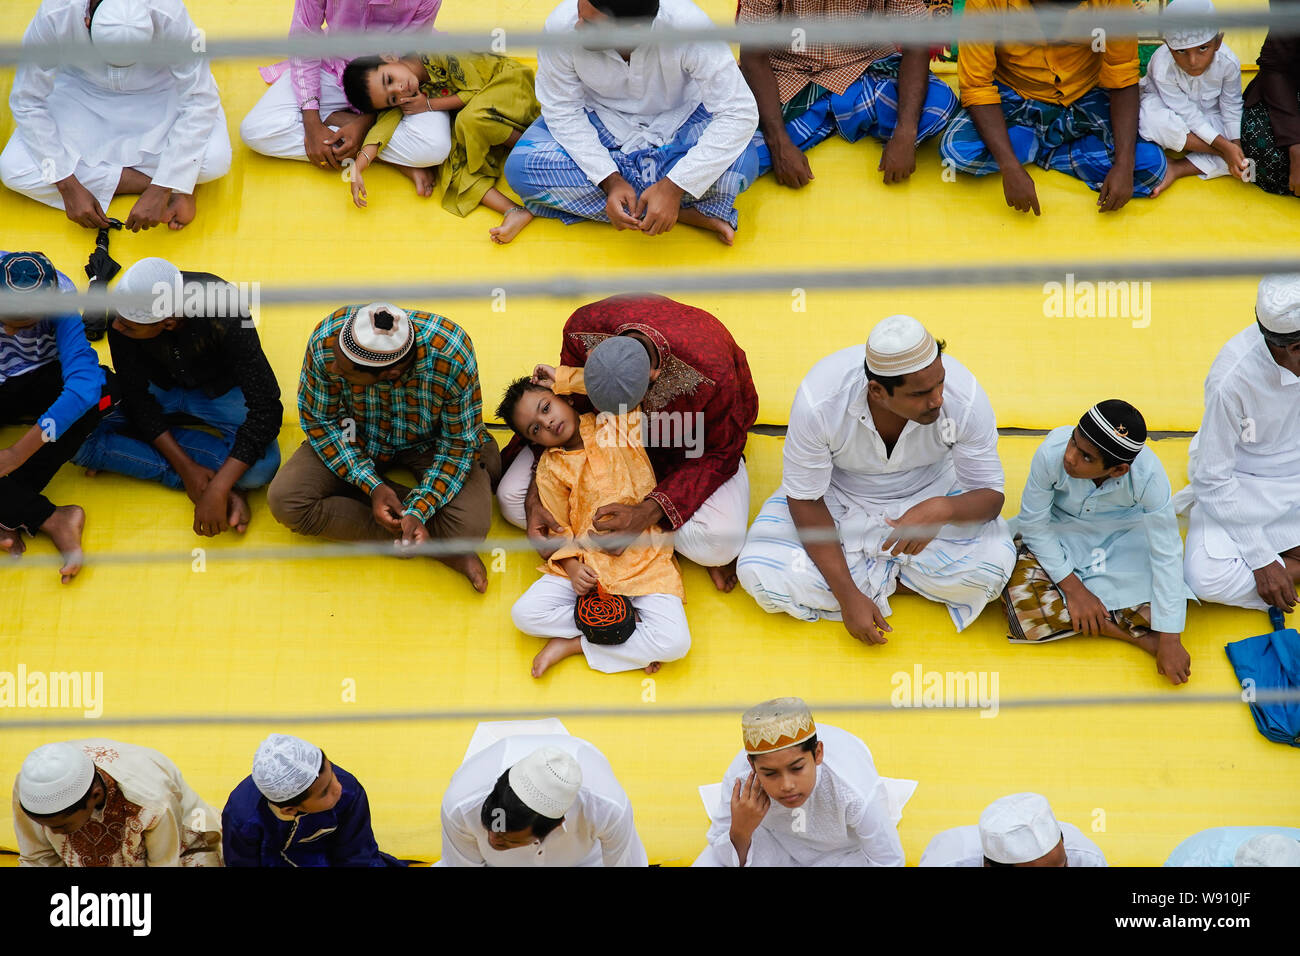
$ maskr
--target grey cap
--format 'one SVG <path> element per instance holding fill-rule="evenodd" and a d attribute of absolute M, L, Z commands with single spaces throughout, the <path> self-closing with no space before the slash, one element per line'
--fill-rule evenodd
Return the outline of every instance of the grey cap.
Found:
<path fill-rule="evenodd" d="M 650 360 L 648 353 L 641 343 L 627 336 L 614 336 L 607 338 L 589 352 L 584 369 L 585 384 L 588 397 L 597 411 L 615 414 L 630 411 L 641 403 L 649 386 Z"/>

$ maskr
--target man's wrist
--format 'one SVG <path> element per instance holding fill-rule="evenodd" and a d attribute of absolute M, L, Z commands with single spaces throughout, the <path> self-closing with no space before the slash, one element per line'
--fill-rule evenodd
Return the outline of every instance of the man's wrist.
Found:
<path fill-rule="evenodd" d="M 608 195 L 616 188 L 621 185 L 627 185 L 627 181 L 617 172 L 613 172 L 599 183 L 599 188 Z"/>

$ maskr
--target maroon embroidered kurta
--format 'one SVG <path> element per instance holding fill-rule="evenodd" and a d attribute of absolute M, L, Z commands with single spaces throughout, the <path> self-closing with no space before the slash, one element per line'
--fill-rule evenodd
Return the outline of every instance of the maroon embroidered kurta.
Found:
<path fill-rule="evenodd" d="M 591 348 L 609 336 L 637 330 L 652 340 L 660 354 L 660 373 L 641 403 L 651 430 L 647 450 L 659 482 L 649 496 L 660 504 L 673 530 L 683 525 L 719 486 L 736 474 L 749 431 L 757 419 L 758 399 L 745 354 L 719 319 L 702 310 L 658 295 L 613 296 L 577 309 L 564 326 L 560 365 L 582 367 Z M 690 439 L 695 449 L 688 448 L 683 438 Z"/>

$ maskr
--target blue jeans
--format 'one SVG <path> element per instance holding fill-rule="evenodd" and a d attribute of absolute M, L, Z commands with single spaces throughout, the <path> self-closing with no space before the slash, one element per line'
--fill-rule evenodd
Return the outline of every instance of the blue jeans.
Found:
<path fill-rule="evenodd" d="M 165 391 L 151 384 L 149 390 L 162 407 L 165 415 L 188 414 L 216 430 L 221 437 L 194 428 L 174 427 L 168 430 L 187 455 L 199 465 L 216 471 L 225 463 L 233 446 L 236 433 L 245 420 L 247 412 L 242 388 L 235 387 L 222 395 L 210 399 L 201 390 L 175 389 Z M 84 442 L 72 461 L 79 466 L 159 482 L 174 490 L 184 488 L 181 477 L 153 445 L 132 436 L 128 419 L 119 405 Z M 235 486 L 243 491 L 258 488 L 270 483 L 280 465 L 279 445 L 273 441 L 237 482 Z"/>

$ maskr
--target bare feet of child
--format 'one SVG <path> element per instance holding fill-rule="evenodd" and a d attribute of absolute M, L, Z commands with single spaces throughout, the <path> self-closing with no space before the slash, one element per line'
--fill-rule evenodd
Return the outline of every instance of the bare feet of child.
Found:
<path fill-rule="evenodd" d="M 168 207 L 169 218 L 168 223 L 169 228 L 173 230 L 180 230 L 193 221 L 196 215 L 196 202 L 193 195 L 189 195 L 173 192 Z"/>
<path fill-rule="evenodd" d="M 1191 175 L 1198 175 L 1199 171 L 1189 159 L 1185 157 L 1168 161 L 1166 172 L 1161 182 L 1152 192 L 1152 198 L 1156 198 L 1169 188 L 1176 179 Z"/>
<path fill-rule="evenodd" d="M 15 558 L 21 557 L 25 550 L 25 543 L 23 540 L 21 531 L 9 531 L 4 529 L 0 529 L 0 550 L 4 550 Z"/>
<path fill-rule="evenodd" d="M 251 509 L 246 498 L 242 492 L 236 489 L 230 492 L 228 503 L 229 508 L 228 521 L 230 528 L 241 534 L 245 533 L 251 517 Z"/>
<path fill-rule="evenodd" d="M 60 570 L 62 583 L 68 584 L 81 569 L 84 559 L 81 547 L 85 518 L 83 509 L 75 505 L 56 507 L 54 512 L 39 529 L 49 536 L 64 559 L 64 563 Z"/>
<path fill-rule="evenodd" d="M 514 238 L 534 219 L 533 214 L 523 207 L 515 206 L 505 212 L 503 219 L 500 225 L 489 230 L 492 241 L 498 244 L 507 244 Z"/>
<path fill-rule="evenodd" d="M 660 670 L 662 666 L 661 662 L 652 662 L 644 668 L 644 672 L 648 674 L 655 674 Z"/>
<path fill-rule="evenodd" d="M 531 669 L 531 676 L 538 679 L 552 666 L 560 660 L 573 655 L 582 653 L 580 637 L 572 638 L 552 638 L 535 657 Z"/>
<path fill-rule="evenodd" d="M 679 223 L 704 229 L 715 233 L 721 242 L 729 246 L 734 244 L 735 230 L 724 220 L 706 215 L 693 207 L 683 207 L 679 213 L 678 219 Z"/>
<path fill-rule="evenodd" d="M 734 560 L 728 564 L 718 567 L 710 567 L 706 569 L 717 590 L 726 593 L 731 593 L 737 582 L 737 564 Z"/>
<path fill-rule="evenodd" d="M 453 555 L 437 556 L 437 560 L 465 576 L 477 592 L 485 593 L 488 585 L 487 572 L 480 558 L 475 553 L 464 555 Z"/>

